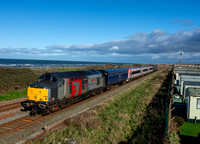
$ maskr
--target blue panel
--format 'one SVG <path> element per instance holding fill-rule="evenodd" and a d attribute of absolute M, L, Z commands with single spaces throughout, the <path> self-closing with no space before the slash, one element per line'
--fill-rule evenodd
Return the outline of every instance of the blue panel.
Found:
<path fill-rule="evenodd" d="M 128 69 L 113 69 L 109 70 L 105 70 L 103 71 L 107 73 L 107 85 L 109 85 L 120 82 L 127 80 L 128 76 Z"/>

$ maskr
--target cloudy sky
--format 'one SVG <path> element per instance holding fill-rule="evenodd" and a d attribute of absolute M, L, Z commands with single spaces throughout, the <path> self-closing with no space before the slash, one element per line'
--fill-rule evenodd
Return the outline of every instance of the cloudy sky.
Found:
<path fill-rule="evenodd" d="M 156 0 L 114 0 L 116 1 L 108 0 L 0 0 L 0 58 L 29 59 L 59 60 L 74 61 L 86 61 L 136 63 L 178 63 L 179 56 L 178 52 L 183 50 L 183 63 L 200 63 L 200 0 L 164 0 L 160 1 Z"/>

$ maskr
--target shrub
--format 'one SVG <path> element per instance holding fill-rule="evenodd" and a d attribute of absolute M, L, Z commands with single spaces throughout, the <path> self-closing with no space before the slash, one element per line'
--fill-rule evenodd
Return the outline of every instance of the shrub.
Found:
<path fill-rule="evenodd" d="M 164 144 L 180 144 L 180 139 L 179 135 L 175 132 L 170 132 L 167 136 L 165 141 Z"/>
<path fill-rule="evenodd" d="M 174 120 L 177 124 L 177 127 L 179 127 L 183 125 L 185 121 L 184 118 L 177 116 L 176 115 Z"/>

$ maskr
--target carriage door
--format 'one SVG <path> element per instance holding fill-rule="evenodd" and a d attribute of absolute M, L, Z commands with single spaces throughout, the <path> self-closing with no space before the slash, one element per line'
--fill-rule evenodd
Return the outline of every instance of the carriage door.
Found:
<path fill-rule="evenodd" d="M 66 85 L 65 80 L 61 80 L 59 81 L 58 92 L 58 99 L 60 99 L 64 97 L 64 94 L 66 94 L 65 85 Z"/>

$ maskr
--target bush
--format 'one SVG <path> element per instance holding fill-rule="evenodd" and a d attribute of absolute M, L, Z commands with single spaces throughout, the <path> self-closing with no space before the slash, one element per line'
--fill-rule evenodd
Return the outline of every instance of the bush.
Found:
<path fill-rule="evenodd" d="M 184 118 L 177 116 L 176 115 L 174 120 L 176 124 L 177 122 L 177 127 L 179 127 L 183 125 L 185 121 Z"/>
<path fill-rule="evenodd" d="M 165 141 L 164 144 L 180 144 L 180 139 L 179 135 L 175 132 L 170 132 L 167 136 Z"/>

